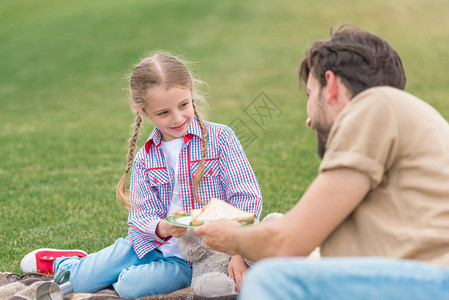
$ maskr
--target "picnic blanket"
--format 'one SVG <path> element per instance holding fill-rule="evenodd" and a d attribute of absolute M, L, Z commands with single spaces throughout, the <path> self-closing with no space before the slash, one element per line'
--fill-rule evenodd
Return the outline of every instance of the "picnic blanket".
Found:
<path fill-rule="evenodd" d="M 6 272 L 0 272 L 0 300 L 32 300 L 36 293 L 38 286 L 44 282 L 53 280 L 53 277 L 37 273 L 26 273 L 22 275 Z M 140 300 L 217 300 L 233 300 L 237 299 L 237 295 L 233 295 L 207 298 L 195 295 L 191 288 L 187 288 L 168 294 L 164 294 L 137 298 Z M 92 300 L 118 300 L 122 299 L 113 289 L 105 289 L 93 294 L 79 293 L 75 293 L 72 299 L 75 300 L 87 299 Z"/>

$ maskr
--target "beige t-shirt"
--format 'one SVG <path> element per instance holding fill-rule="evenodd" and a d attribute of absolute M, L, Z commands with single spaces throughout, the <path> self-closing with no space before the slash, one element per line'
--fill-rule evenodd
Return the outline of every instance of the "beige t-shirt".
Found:
<path fill-rule="evenodd" d="M 337 118 L 331 130 L 326 147 L 326 152 L 320 167 L 320 172 L 327 170 L 344 167 L 355 169 L 367 175 L 371 182 L 370 191 L 358 207 L 334 231 L 321 246 L 322 256 L 378 256 L 420 260 L 439 265 L 449 266 L 449 124 L 435 109 L 421 100 L 405 92 L 389 87 L 375 87 L 367 90 L 354 97 Z"/>

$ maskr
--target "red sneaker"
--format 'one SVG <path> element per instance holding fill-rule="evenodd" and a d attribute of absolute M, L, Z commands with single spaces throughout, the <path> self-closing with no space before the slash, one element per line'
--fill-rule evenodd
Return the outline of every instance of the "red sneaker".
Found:
<path fill-rule="evenodd" d="M 22 260 L 20 265 L 22 272 L 26 273 L 31 272 L 37 272 L 47 274 L 54 274 L 53 266 L 53 262 L 57 259 L 65 257 L 83 257 L 88 256 L 86 252 L 82 250 L 63 250 L 57 249 L 42 248 L 33 251 L 27 254 Z"/>

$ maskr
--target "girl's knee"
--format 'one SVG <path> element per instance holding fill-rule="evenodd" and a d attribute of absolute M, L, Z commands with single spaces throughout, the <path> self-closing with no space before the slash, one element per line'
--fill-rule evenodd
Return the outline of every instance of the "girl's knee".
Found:
<path fill-rule="evenodd" d="M 131 266 L 131 267 L 122 271 L 118 278 L 117 282 L 113 284 L 114 290 L 118 293 L 120 297 L 125 298 L 136 298 L 148 295 L 150 294 L 142 294 L 142 291 L 138 288 L 143 285 L 143 281 L 145 281 L 145 278 L 138 278 L 137 279 L 133 271 L 137 268 L 135 266 Z M 144 292 L 147 293 L 148 289 Z M 148 288 L 148 284 L 147 287 Z"/>
<path fill-rule="evenodd" d="M 150 264 L 148 265 L 132 266 L 129 268 L 122 271 L 117 282 L 113 285 L 116 292 L 123 298 L 135 298 L 152 295 L 170 293 L 176 290 L 190 286 L 191 272 L 182 272 L 170 270 L 170 272 L 162 272 Z"/>

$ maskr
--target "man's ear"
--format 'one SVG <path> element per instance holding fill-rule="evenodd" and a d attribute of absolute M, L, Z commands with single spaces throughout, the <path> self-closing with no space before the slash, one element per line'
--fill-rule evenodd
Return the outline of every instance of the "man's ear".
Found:
<path fill-rule="evenodd" d="M 343 108 L 347 104 L 348 104 L 351 98 L 350 94 L 348 90 L 340 77 L 336 75 L 331 71 L 329 70 L 325 72 L 325 76 L 327 89 L 327 94 L 325 99 L 327 104 L 332 104 L 338 107 Z"/>
<path fill-rule="evenodd" d="M 327 94 L 326 103 L 330 104 L 329 103 L 338 95 L 338 88 L 336 75 L 331 71 L 329 70 L 325 72 L 325 76 L 327 89 Z"/>

